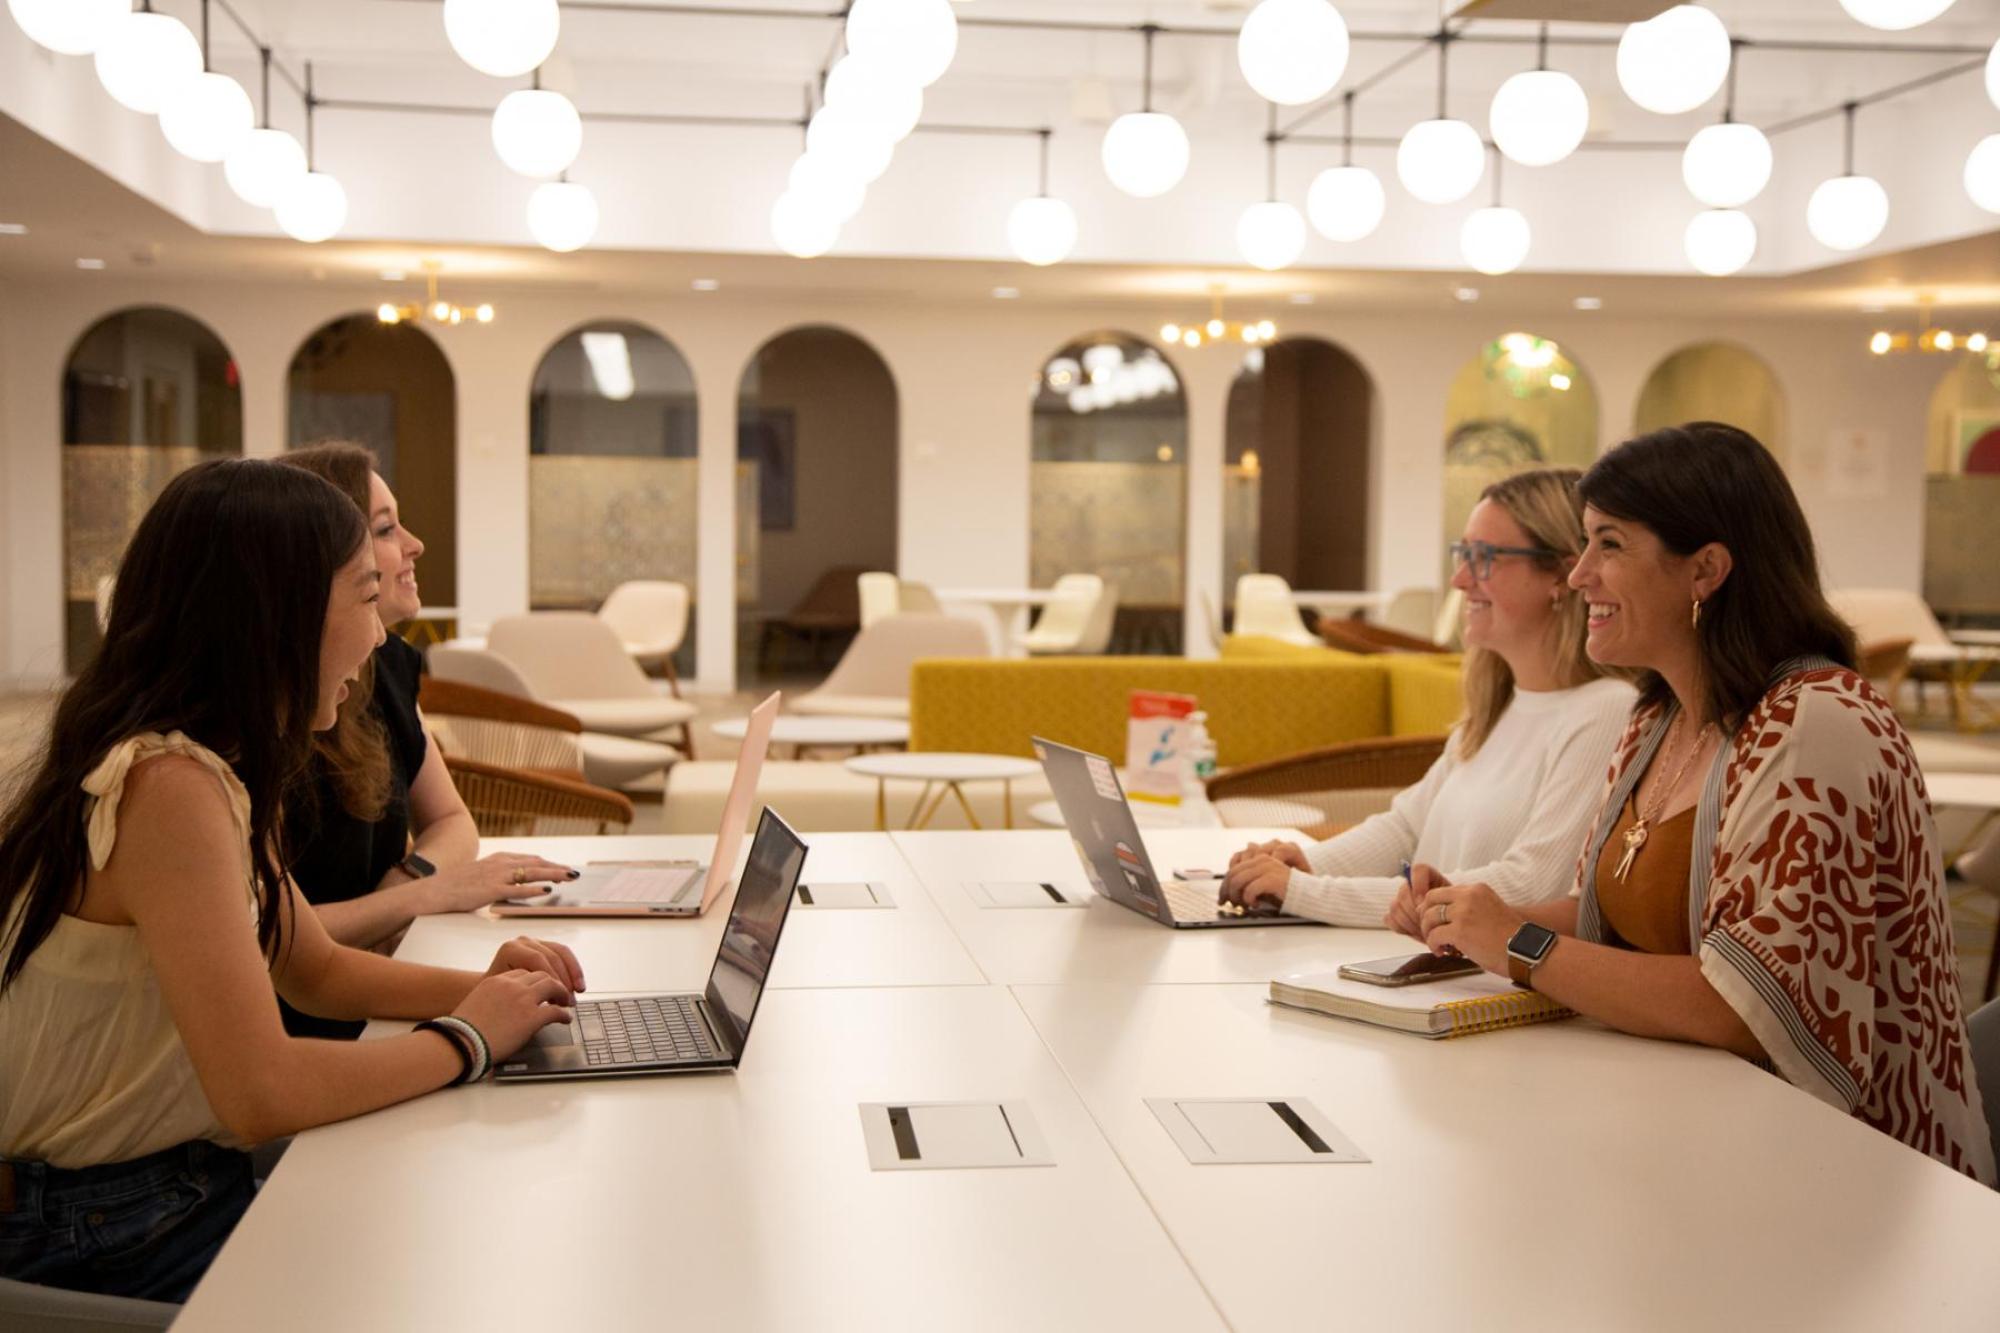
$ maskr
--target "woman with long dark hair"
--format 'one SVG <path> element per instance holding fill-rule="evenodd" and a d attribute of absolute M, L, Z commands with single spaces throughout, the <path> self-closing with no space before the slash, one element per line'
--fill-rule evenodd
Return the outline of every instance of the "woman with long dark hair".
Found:
<path fill-rule="evenodd" d="M 562 947 L 520 939 L 503 946 L 486 975 L 406 964 L 334 944 L 288 880 L 284 798 L 383 633 L 375 609 L 379 576 L 359 511 L 326 481 L 266 461 L 229 459 L 200 464 L 173 480 L 141 522 L 120 565 L 118 591 L 102 650 L 60 700 L 42 758 L 0 819 L 0 1189 L 0 1274 L 46 1284 L 168 1300 L 184 1299 L 251 1198 L 247 1145 L 386 1106 L 476 1075 L 566 1013 L 581 972 Z M 302 1010 L 336 1018 L 422 1018 L 425 1030 L 378 1042 L 348 1043 L 289 1038 L 281 1026 L 273 988 Z"/>
<path fill-rule="evenodd" d="M 1518 910 L 1478 883 L 1433 888 L 1420 905 L 1421 937 L 1626 1032 L 1716 1046 L 1768 1065 L 1793 1084 L 1961 1172 L 1994 1183 L 1994 1157 L 1967 1040 L 1938 840 L 1918 764 L 1893 708 L 1855 671 L 1855 637 L 1823 597 L 1811 532 L 1783 472 L 1757 440 L 1733 426 L 1700 421 L 1629 440 L 1601 458 L 1582 479 L 1587 547 L 1569 580 L 1588 602 L 1588 651 L 1597 662 L 1639 670 L 1641 698 L 1617 750 L 1570 899 Z"/>

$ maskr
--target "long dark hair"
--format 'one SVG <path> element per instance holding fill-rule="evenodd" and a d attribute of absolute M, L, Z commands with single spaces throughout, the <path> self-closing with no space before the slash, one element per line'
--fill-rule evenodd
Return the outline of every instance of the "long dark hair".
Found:
<path fill-rule="evenodd" d="M 1702 421 L 1662 429 L 1624 442 L 1597 460 L 1578 486 L 1584 502 L 1610 517 L 1645 525 L 1676 555 L 1686 557 L 1712 541 L 1729 549 L 1733 565 L 1727 578 L 1702 606 L 1697 629 L 1703 688 L 1711 716 L 1728 724 L 1743 718 L 1766 692 L 1772 672 L 1789 658 L 1820 655 L 1852 670 L 1858 660 L 1853 630 L 1832 610 L 1821 588 L 1814 539 L 1793 491 L 1772 455 L 1750 433 L 1726 424 Z M 1671 691 L 1659 674 L 1646 671 L 1639 682 L 1644 702 L 1664 703 Z"/>
<path fill-rule="evenodd" d="M 351 818 L 372 824 L 383 817 L 391 790 L 391 768 L 386 732 L 374 699 L 375 669 L 372 655 L 360 672 L 356 686 L 341 705 L 335 727 L 314 737 L 314 750 L 345 811 Z M 360 445 L 342 441 L 326 441 L 276 457 L 279 463 L 303 469 L 328 481 L 350 498 L 371 526 L 370 484 L 378 464 L 373 452 Z M 312 797 L 312 788 L 304 788 L 301 796 Z"/>
<path fill-rule="evenodd" d="M 352 502 L 332 485 L 306 472 L 262 460 L 220 459 L 197 464 L 171 481 L 143 518 L 121 561 L 103 648 L 65 693 L 56 710 L 44 756 L 0 820 L 0 920 L 18 911 L 0 977 L 3 992 L 75 899 L 89 866 L 83 781 L 113 746 L 139 733 L 181 731 L 228 762 L 250 795 L 250 849 L 259 913 L 258 938 L 267 958 L 275 958 L 282 939 L 284 832 L 279 814 L 284 792 L 308 764 L 318 701 L 319 657 L 332 580 L 366 541 L 366 526 Z"/>

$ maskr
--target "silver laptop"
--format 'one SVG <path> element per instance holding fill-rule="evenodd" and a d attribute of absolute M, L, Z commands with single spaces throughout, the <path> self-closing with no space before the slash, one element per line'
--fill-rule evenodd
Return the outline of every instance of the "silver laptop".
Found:
<path fill-rule="evenodd" d="M 706 867 L 696 861 L 593 862 L 583 867 L 578 879 L 535 896 L 495 903 L 491 910 L 502 916 L 609 916 L 620 917 L 695 916 L 705 914 L 729 884 L 782 695 L 774 692 L 751 711 L 712 856 Z"/>
<path fill-rule="evenodd" d="M 501 1064 L 494 1077 L 503 1082 L 733 1069 L 740 1063 L 806 857 L 806 845 L 768 806 L 763 812 L 705 990 L 700 994 L 656 994 L 578 1001 L 573 1023 L 546 1026 L 527 1047 Z"/>
<path fill-rule="evenodd" d="M 1183 929 L 1320 924 L 1304 918 L 1268 913 L 1234 914 L 1223 911 L 1219 898 L 1222 879 L 1191 882 L 1178 879 L 1161 880 L 1154 871 L 1115 769 L 1106 758 L 1036 737 L 1033 744 L 1087 877 L 1097 894 L 1169 927 Z"/>

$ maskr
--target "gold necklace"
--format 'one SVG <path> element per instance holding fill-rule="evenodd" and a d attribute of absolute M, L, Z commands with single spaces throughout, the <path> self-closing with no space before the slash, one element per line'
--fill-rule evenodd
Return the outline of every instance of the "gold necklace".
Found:
<path fill-rule="evenodd" d="M 1679 766 L 1670 780 L 1656 791 L 1650 810 L 1642 810 L 1638 819 L 1622 836 L 1624 851 L 1614 873 L 1620 883 L 1626 879 L 1637 856 L 1647 840 L 1651 823 L 1658 818 L 1667 802 L 1678 789 L 1709 728 L 1708 724 L 1703 724 L 1686 748 Z"/>

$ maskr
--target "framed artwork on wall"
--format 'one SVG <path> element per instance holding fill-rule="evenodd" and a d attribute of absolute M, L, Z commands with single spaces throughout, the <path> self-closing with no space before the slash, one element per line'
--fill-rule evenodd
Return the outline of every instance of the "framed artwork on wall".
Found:
<path fill-rule="evenodd" d="M 2000 409 L 1981 409 L 1962 409 L 1953 414 L 1952 450 L 1951 459 L 1953 473 L 2000 476 Z"/>

